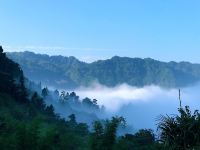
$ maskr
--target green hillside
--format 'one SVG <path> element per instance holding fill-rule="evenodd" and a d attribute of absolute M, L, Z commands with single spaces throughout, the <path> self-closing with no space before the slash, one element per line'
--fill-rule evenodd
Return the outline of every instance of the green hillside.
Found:
<path fill-rule="evenodd" d="M 197 83 L 200 79 L 200 64 L 192 64 L 188 62 L 182 62 L 178 63 L 174 62 L 165 63 L 167 62 L 162 62 L 148 58 L 144 59 L 136 58 L 120 57 L 116 56 L 106 60 L 101 60 L 91 63 L 86 63 L 80 61 L 74 57 L 52 56 L 37 54 L 30 52 L 15 52 L 13 53 L 7 53 L 8 57 L 20 64 L 26 76 L 30 79 L 37 82 L 41 81 L 45 84 L 50 86 L 54 86 L 58 88 L 72 88 L 80 86 L 87 86 L 94 82 L 98 82 L 101 84 L 112 87 L 124 83 L 131 85 L 140 87 L 148 85 L 156 85 L 169 88 L 174 87 L 181 87 L 191 85 Z"/>
<path fill-rule="evenodd" d="M 24 83 L 24 77 L 23 72 L 18 64 L 7 58 L 1 46 L 0 49 L 0 99 L 0 150 L 121 150 L 140 149 L 144 150 L 149 149 L 158 150 L 162 146 L 155 139 L 153 132 L 150 130 L 141 130 L 134 135 L 131 134 L 120 137 L 116 137 L 118 126 L 125 126 L 125 119 L 121 117 L 112 117 L 111 120 L 99 121 L 94 122 L 93 127 L 90 131 L 88 125 L 84 123 L 77 123 L 75 114 L 71 114 L 66 120 L 59 117 L 54 111 L 54 107 L 51 105 L 46 105 L 43 99 L 35 92 L 25 88 Z"/>
<path fill-rule="evenodd" d="M 89 130 L 87 124 L 81 123 L 77 123 L 74 115 L 69 116 L 68 120 L 65 120 L 59 117 L 54 111 L 54 107 L 51 105 L 47 106 L 39 95 L 33 91 L 30 94 L 30 90 L 26 89 L 24 85 L 24 77 L 23 72 L 18 64 L 7 58 L 3 50 L 0 46 L 0 111 L 0 150 L 47 150 L 82 149 L 88 149 Z"/>

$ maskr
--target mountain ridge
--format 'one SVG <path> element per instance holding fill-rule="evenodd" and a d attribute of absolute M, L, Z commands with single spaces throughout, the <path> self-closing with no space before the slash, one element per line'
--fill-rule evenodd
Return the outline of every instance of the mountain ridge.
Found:
<path fill-rule="evenodd" d="M 157 85 L 163 87 L 182 87 L 191 85 L 197 83 L 200 79 L 200 64 L 192 63 L 183 61 L 179 62 L 172 61 L 168 62 L 164 62 L 152 59 L 153 58 L 135 58 L 115 56 L 109 59 L 105 60 L 99 60 L 91 63 L 87 63 L 79 60 L 73 56 L 68 57 L 59 55 L 57 56 L 50 56 L 46 54 L 36 54 L 32 52 L 27 51 L 23 52 L 11 52 L 7 53 L 7 56 L 21 65 L 24 72 L 26 76 L 32 80 L 37 82 L 42 81 L 44 85 L 53 86 L 59 88 L 75 88 L 81 86 L 89 86 L 92 82 L 96 81 L 103 85 L 111 87 L 124 83 L 126 83 L 132 86 L 141 87 L 152 84 Z"/>

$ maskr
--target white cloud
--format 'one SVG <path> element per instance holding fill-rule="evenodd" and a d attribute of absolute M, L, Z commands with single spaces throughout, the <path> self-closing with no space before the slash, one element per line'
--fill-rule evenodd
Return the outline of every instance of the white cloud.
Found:
<path fill-rule="evenodd" d="M 142 102 L 147 102 L 152 101 L 162 96 L 173 100 L 177 97 L 177 90 L 171 89 L 173 90 L 164 90 L 157 86 L 147 86 L 143 88 L 138 88 L 130 86 L 126 84 L 124 84 L 111 88 L 97 84 L 94 85 L 88 88 L 83 87 L 76 90 L 77 94 L 83 98 L 85 97 L 89 97 L 98 99 L 100 101 L 98 101 L 100 105 L 104 105 L 109 111 L 116 111 L 120 109 L 123 105 L 126 105 L 131 103 Z"/>
<path fill-rule="evenodd" d="M 124 84 L 111 88 L 97 84 L 95 84 L 90 87 L 86 88 L 82 87 L 75 90 L 76 93 L 82 98 L 88 97 L 97 99 L 99 104 L 105 106 L 109 116 L 113 116 L 118 115 L 125 117 L 127 121 L 127 123 L 137 129 L 144 128 L 151 128 L 156 130 L 156 123 L 157 123 L 156 119 L 160 114 L 164 115 L 168 114 L 169 115 L 178 113 L 177 109 L 179 106 L 178 93 L 178 89 L 163 89 L 157 86 L 147 86 L 142 88 L 138 88 L 134 87 Z M 197 86 L 185 88 L 181 90 L 182 106 L 189 105 L 192 110 L 196 109 L 200 110 L 200 97 L 199 92 L 200 86 Z"/>

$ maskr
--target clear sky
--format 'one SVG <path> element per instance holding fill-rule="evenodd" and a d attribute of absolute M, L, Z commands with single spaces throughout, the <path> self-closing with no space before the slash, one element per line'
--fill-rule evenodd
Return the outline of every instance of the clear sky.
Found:
<path fill-rule="evenodd" d="M 183 60 L 200 63 L 200 0 L 0 0 L 0 43 L 8 51 L 20 51 L 29 50 L 41 53 L 47 53 L 53 55 L 61 54 L 67 56 L 72 55 L 87 61 L 109 58 L 115 55 L 133 57 L 150 57 L 155 59 L 167 61 L 172 60 L 179 61 Z"/>

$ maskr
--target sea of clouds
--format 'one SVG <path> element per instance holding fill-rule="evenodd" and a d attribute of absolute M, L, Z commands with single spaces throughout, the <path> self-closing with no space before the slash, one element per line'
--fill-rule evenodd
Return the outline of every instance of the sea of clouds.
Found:
<path fill-rule="evenodd" d="M 179 106 L 179 98 L 178 89 L 164 89 L 158 86 L 150 85 L 152 86 L 146 86 L 142 88 L 133 87 L 126 84 L 122 84 L 118 86 L 114 87 L 108 87 L 98 84 L 94 84 L 89 87 L 82 87 L 75 89 L 75 92 L 82 98 L 88 97 L 97 99 L 99 105 L 104 105 L 106 109 L 108 116 L 113 116 L 117 115 L 122 116 L 126 118 L 128 124 L 132 126 L 136 129 L 145 128 L 151 128 L 156 130 L 156 124 L 158 123 L 158 119 L 160 115 L 164 115 L 169 114 L 167 115 L 177 114 L 178 112 L 177 110 Z M 200 111 L 200 85 L 196 85 L 194 86 L 181 89 L 182 106 L 189 105 L 192 110 L 199 109 Z"/>

